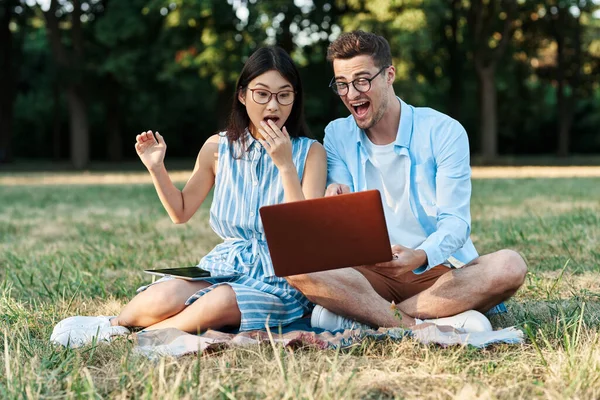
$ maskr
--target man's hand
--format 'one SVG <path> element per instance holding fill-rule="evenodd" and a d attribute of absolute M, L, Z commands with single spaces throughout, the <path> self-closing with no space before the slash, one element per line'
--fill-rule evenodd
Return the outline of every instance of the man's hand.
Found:
<path fill-rule="evenodd" d="M 325 197 L 338 195 L 342 194 L 346 194 L 350 193 L 350 189 L 349 186 L 343 184 L 333 183 L 327 187 L 325 194 Z"/>
<path fill-rule="evenodd" d="M 392 275 L 397 277 L 415 269 L 427 263 L 427 254 L 422 250 L 415 250 L 399 245 L 392 245 L 393 261 L 375 264 L 372 268 L 383 271 L 387 274 Z"/>

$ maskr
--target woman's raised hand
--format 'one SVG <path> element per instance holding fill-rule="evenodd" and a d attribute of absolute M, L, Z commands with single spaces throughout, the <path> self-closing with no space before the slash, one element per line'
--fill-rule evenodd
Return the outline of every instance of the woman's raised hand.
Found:
<path fill-rule="evenodd" d="M 147 169 L 151 171 L 163 164 L 166 151 L 166 144 L 163 137 L 157 132 L 153 135 L 152 131 L 146 131 L 136 136 L 136 141 L 135 148 L 138 155 Z"/>
<path fill-rule="evenodd" d="M 258 130 L 263 137 L 263 139 L 259 141 L 263 146 L 272 159 L 277 168 L 281 171 L 290 168 L 295 168 L 292 157 L 292 146 L 290 137 L 285 127 L 281 130 L 277 127 L 276 123 L 269 119 L 268 122 L 261 121 L 261 126 Z"/>

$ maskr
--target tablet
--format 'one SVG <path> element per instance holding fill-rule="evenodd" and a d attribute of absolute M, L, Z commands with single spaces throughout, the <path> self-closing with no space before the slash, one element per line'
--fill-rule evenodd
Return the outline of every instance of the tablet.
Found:
<path fill-rule="evenodd" d="M 260 212 L 266 238 L 274 269 L 275 275 L 281 277 L 340 268 L 375 264 L 392 260 L 392 252 L 380 193 L 377 189 L 360 192 L 261 207 Z"/>
<path fill-rule="evenodd" d="M 196 266 L 191 267 L 170 268 L 166 269 L 144 270 L 144 272 L 154 275 L 163 276 L 172 276 L 176 278 L 183 279 L 191 281 L 195 281 L 202 280 L 205 278 L 210 277 L 210 272 L 207 271 Z"/>

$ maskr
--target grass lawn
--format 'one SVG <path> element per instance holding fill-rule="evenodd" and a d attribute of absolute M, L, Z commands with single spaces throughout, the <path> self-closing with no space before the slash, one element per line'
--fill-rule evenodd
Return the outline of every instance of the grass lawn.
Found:
<path fill-rule="evenodd" d="M 53 325 L 70 315 L 114 315 L 149 277 L 140 271 L 149 267 L 170 267 L 193 265 L 219 241 L 208 225 L 208 203 L 186 225 L 172 225 L 151 185 L 0 186 L 0 398 L 249 398 L 445 398 L 587 398 L 600 399 L 600 350 L 598 346 L 600 302 L 600 178 L 571 178 L 567 179 L 499 179 L 474 181 L 472 205 L 472 238 L 481 254 L 508 247 L 522 252 L 530 267 L 524 288 L 507 304 L 511 313 L 491 320 L 495 327 L 515 325 L 527 331 L 528 341 L 522 346 L 497 345 L 484 350 L 470 348 L 425 346 L 408 339 L 402 342 L 366 342 L 345 351 L 292 350 L 265 345 L 246 348 L 224 349 L 214 353 L 153 362 L 132 354 L 132 343 L 122 338 L 109 345 L 90 346 L 76 351 L 54 348 L 48 341 Z"/>

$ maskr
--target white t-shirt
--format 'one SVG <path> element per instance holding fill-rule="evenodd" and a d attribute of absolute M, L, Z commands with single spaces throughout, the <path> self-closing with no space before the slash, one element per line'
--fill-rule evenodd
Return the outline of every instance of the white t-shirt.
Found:
<path fill-rule="evenodd" d="M 408 168 L 410 161 L 409 157 L 397 155 L 394 151 L 394 142 L 387 145 L 375 145 L 368 139 L 363 141 L 370 159 L 366 165 L 366 179 L 367 189 L 378 189 L 382 196 L 385 217 L 391 244 L 398 244 L 413 249 L 419 246 L 426 238 L 425 233 L 419 222 L 410 209 L 409 196 Z"/>

